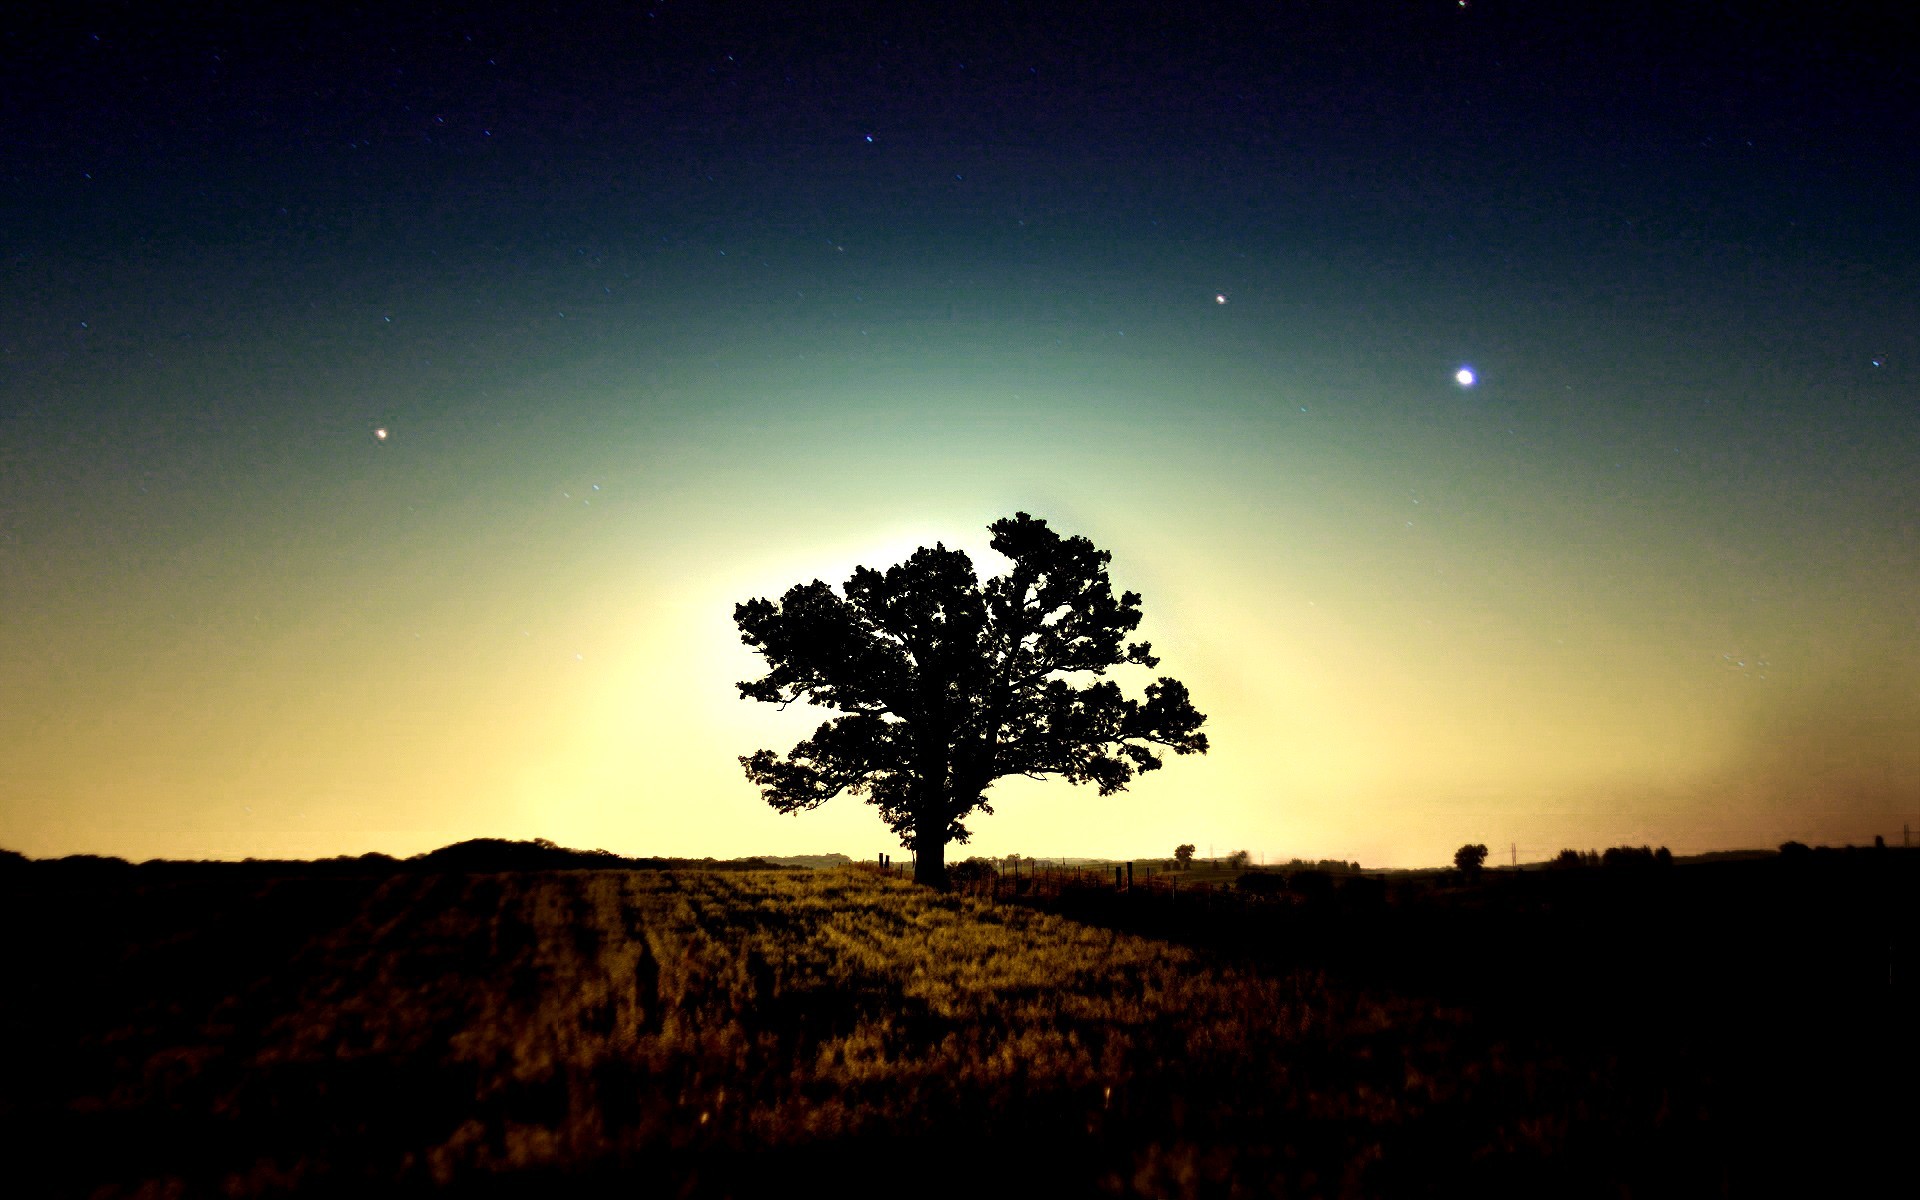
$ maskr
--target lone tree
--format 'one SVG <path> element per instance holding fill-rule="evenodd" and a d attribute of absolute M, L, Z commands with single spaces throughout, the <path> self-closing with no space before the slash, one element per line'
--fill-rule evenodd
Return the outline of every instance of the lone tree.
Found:
<path fill-rule="evenodd" d="M 1146 687 L 1144 701 L 1125 698 L 1116 682 L 1097 678 L 1116 665 L 1158 666 L 1148 644 L 1123 642 L 1141 620 L 1137 593 L 1113 594 L 1106 570 L 1110 555 L 1082 537 L 1061 537 L 1043 521 L 1022 513 L 990 524 L 991 547 L 1013 563 L 1007 574 L 981 582 L 967 554 L 936 543 L 883 572 L 857 567 L 840 594 L 819 580 L 790 588 L 777 603 L 758 598 L 735 606 L 743 642 L 767 660 L 766 676 L 737 684 L 742 697 L 785 706 L 801 699 L 839 713 L 781 758 L 765 749 L 739 760 L 768 803 L 782 813 L 812 809 L 843 792 L 865 795 L 914 855 L 916 883 L 946 887 L 945 846 L 970 840 L 965 820 L 973 811 L 993 812 L 983 795 L 995 779 L 1015 775 L 1095 784 L 1102 796 L 1124 790 L 1135 775 L 1161 767 L 1160 748 L 1182 755 L 1207 751 L 1203 720 L 1180 681 L 1164 677 Z"/>
<path fill-rule="evenodd" d="M 1196 847 L 1190 843 L 1184 843 L 1175 848 L 1175 857 L 1181 870 L 1190 869 Z"/>
<path fill-rule="evenodd" d="M 1454 855 L 1454 863 L 1457 869 L 1470 879 L 1477 877 L 1483 868 L 1489 852 L 1485 844 L 1467 844 L 1459 848 Z"/>

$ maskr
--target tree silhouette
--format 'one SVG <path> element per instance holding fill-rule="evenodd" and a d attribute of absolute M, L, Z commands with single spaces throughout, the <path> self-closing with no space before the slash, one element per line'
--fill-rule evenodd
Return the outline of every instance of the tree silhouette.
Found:
<path fill-rule="evenodd" d="M 1454 859 L 1455 866 L 1470 879 L 1478 876 L 1484 865 L 1489 852 L 1485 844 L 1468 844 L 1462 846 L 1455 852 Z"/>
<path fill-rule="evenodd" d="M 1141 620 L 1137 593 L 1114 596 L 1106 571 L 1110 555 L 1082 537 L 1061 537 L 1042 520 L 1020 513 L 990 524 L 991 548 L 1013 562 L 1007 574 L 981 582 L 964 551 L 922 547 L 886 572 L 857 567 L 840 594 L 819 580 L 789 588 L 778 603 L 758 598 L 735 606 L 743 642 L 767 660 L 766 676 L 737 684 L 742 697 L 785 706 L 800 699 L 841 713 L 781 758 L 765 749 L 739 760 L 768 803 L 782 813 L 812 809 L 843 792 L 865 795 L 915 856 L 915 881 L 944 888 L 946 844 L 970 839 L 964 820 L 975 810 L 992 813 L 983 793 L 998 777 L 1059 775 L 1074 784 L 1093 782 L 1102 796 L 1123 790 L 1136 774 L 1161 767 L 1160 748 L 1182 755 L 1207 751 L 1203 720 L 1180 681 L 1164 677 L 1146 687 L 1144 701 L 1129 700 L 1111 680 L 1072 681 L 1119 665 L 1158 666 L 1148 644 L 1123 642 Z"/>
<path fill-rule="evenodd" d="M 1185 870 L 1190 868 L 1196 848 L 1192 843 L 1184 843 L 1176 847 L 1175 857 L 1180 869 Z"/>

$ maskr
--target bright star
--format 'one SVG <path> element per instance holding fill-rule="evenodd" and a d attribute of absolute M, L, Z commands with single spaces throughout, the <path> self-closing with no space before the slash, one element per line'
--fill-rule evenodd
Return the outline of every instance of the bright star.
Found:
<path fill-rule="evenodd" d="M 1477 378 L 1475 373 L 1470 367 L 1462 366 L 1454 374 L 1455 381 L 1461 388 L 1469 388 L 1475 385 Z"/>
<path fill-rule="evenodd" d="M 1224 305 L 1228 303 L 1228 297 L 1223 293 L 1217 293 L 1214 298 L 1217 305 Z"/>
<path fill-rule="evenodd" d="M 373 431 L 373 435 L 376 440 L 381 441 L 387 440 L 389 433 L 388 429 L 384 427 L 378 427 Z"/>

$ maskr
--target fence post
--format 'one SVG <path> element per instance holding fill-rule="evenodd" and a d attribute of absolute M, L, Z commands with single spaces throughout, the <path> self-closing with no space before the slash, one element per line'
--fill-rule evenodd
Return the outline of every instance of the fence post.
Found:
<path fill-rule="evenodd" d="M 1127 890 L 1131 891 L 1133 887 L 1133 864 L 1131 860 L 1126 863 L 1126 884 Z"/>

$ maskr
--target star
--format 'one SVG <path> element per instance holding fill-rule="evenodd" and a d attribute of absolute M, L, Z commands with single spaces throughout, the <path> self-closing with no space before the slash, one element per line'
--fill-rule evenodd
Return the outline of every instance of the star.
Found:
<path fill-rule="evenodd" d="M 1454 373 L 1454 380 L 1461 388 L 1472 388 L 1477 381 L 1477 377 L 1471 367 L 1463 365 Z"/>
<path fill-rule="evenodd" d="M 1214 297 L 1216 305 L 1224 305 L 1228 303 L 1228 297 L 1223 293 L 1216 293 Z"/>
<path fill-rule="evenodd" d="M 384 427 L 376 427 L 373 431 L 373 436 L 376 441 L 384 441 L 388 439 L 389 435 L 389 430 Z"/>

